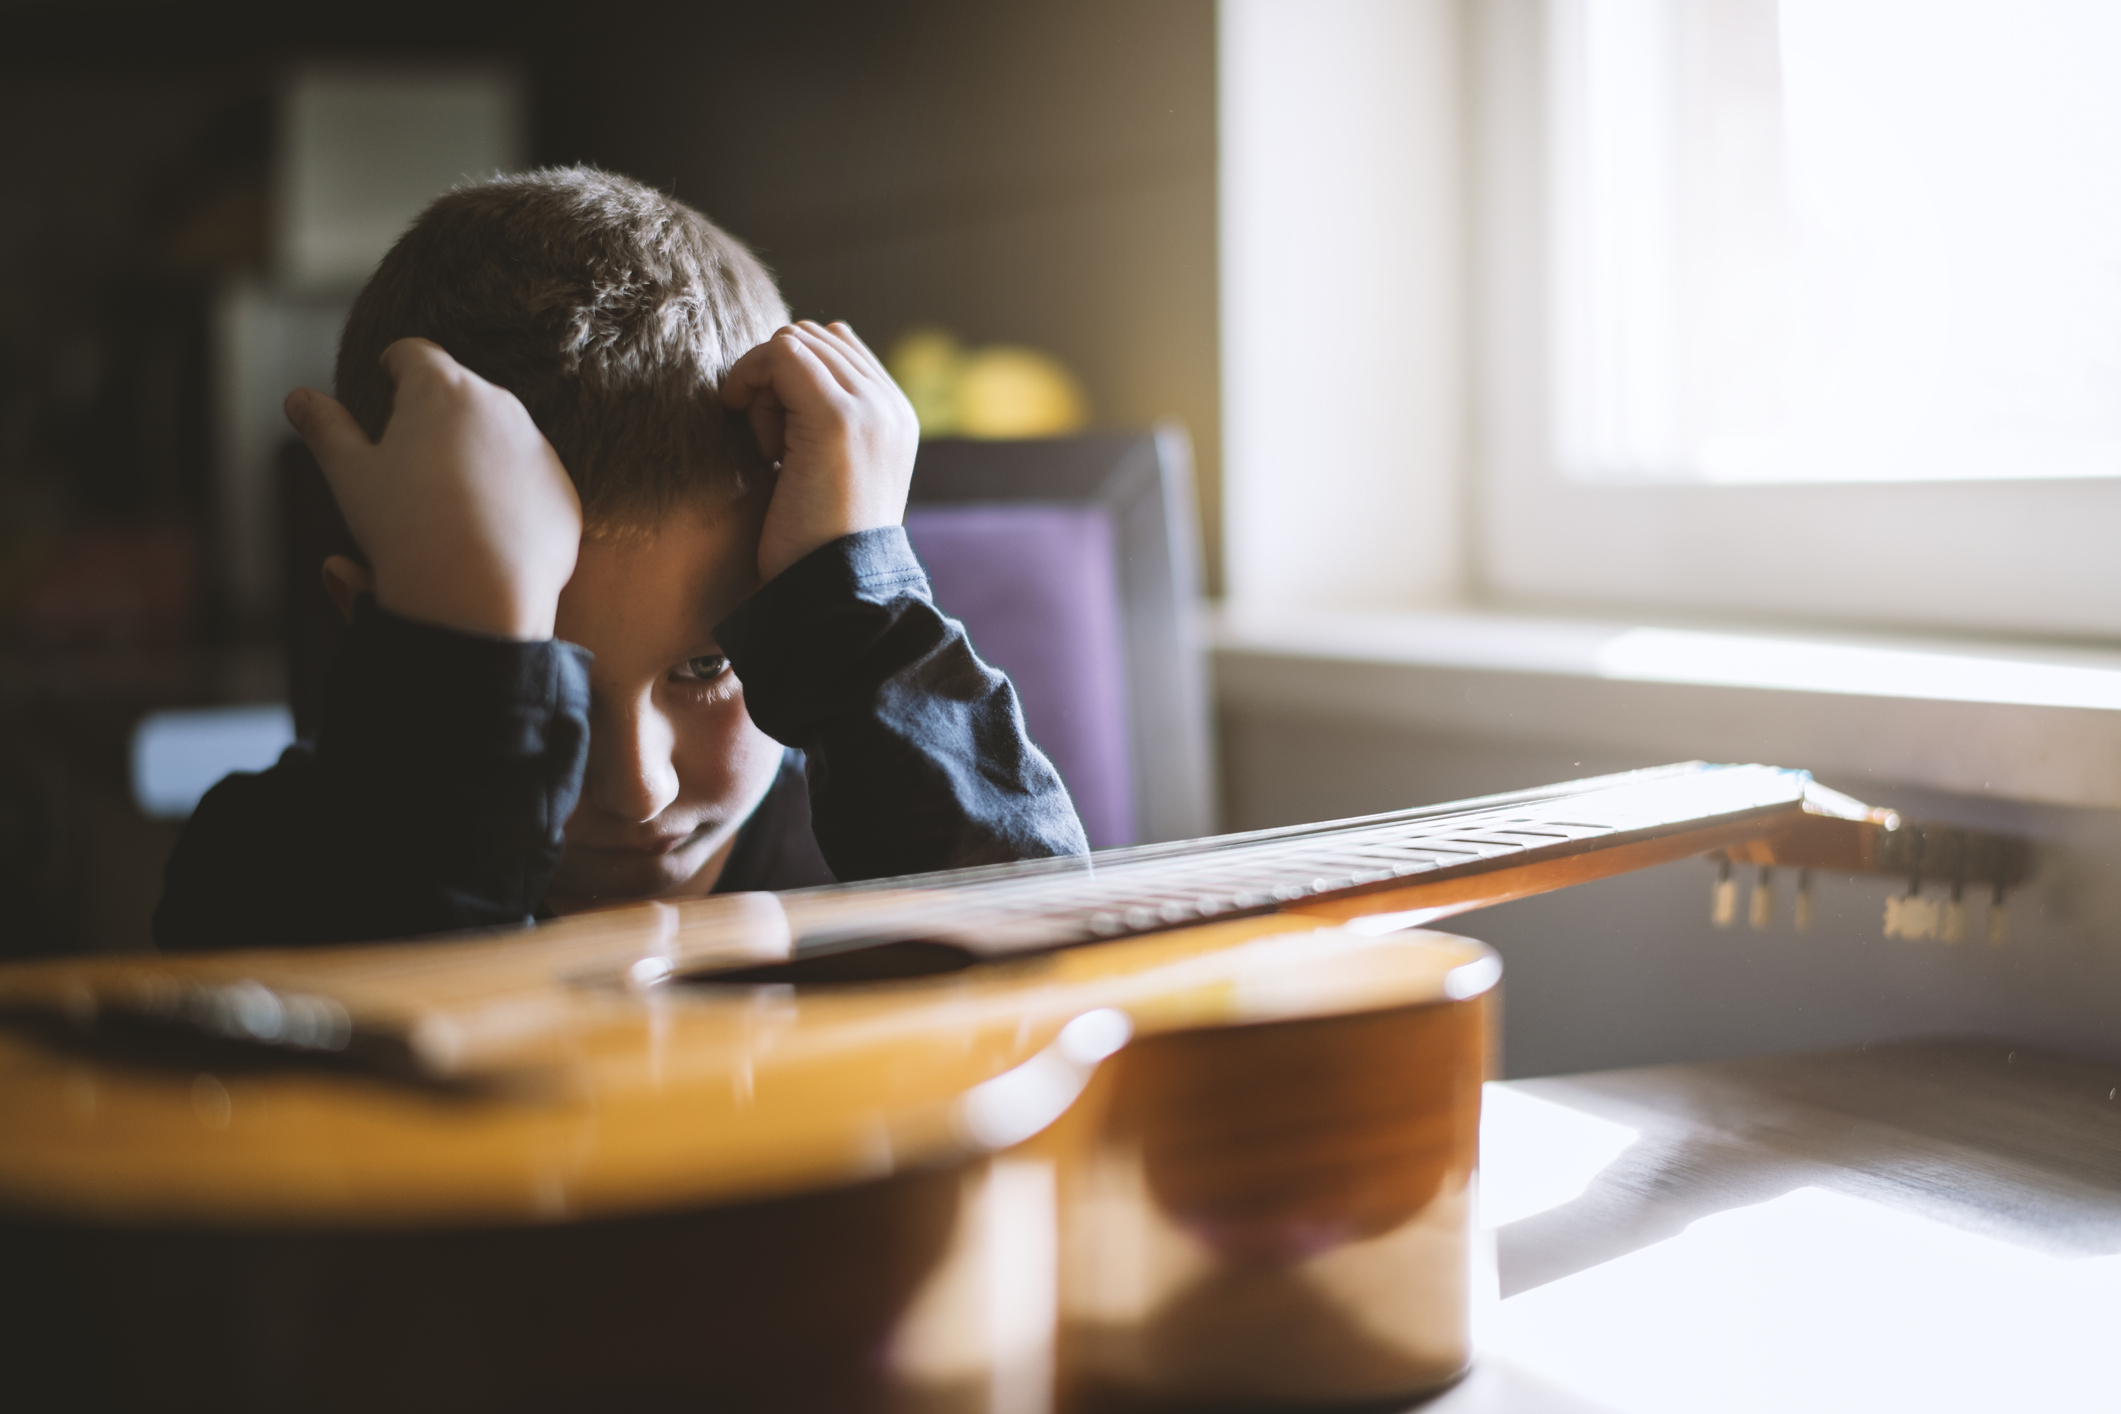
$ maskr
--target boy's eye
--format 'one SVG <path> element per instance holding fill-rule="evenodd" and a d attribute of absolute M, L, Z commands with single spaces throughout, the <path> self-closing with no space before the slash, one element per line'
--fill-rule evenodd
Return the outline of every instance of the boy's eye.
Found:
<path fill-rule="evenodd" d="M 729 665 L 726 657 L 721 655 L 705 655 L 686 660 L 674 670 L 673 676 L 681 680 L 706 682 L 715 680 L 728 670 Z"/>

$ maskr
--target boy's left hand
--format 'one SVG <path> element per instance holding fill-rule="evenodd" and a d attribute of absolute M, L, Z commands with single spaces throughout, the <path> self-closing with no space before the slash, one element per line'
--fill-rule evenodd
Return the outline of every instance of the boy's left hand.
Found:
<path fill-rule="evenodd" d="M 781 464 L 759 540 L 758 565 L 761 581 L 770 580 L 812 551 L 845 535 L 901 523 L 920 434 L 912 407 L 878 359 L 844 322 L 825 326 L 801 320 L 739 357 L 721 384 L 724 404 L 747 413 L 764 455 Z"/>

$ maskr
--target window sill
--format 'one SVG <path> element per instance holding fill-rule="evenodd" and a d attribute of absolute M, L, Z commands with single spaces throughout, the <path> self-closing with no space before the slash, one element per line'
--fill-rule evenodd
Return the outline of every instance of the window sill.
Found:
<path fill-rule="evenodd" d="M 1254 614 L 1219 610 L 1208 618 L 1219 700 L 1226 711 L 1346 720 L 1427 733 L 1595 747 L 1655 759 L 1749 760 L 1804 768 L 1859 795 L 1867 784 L 1902 784 L 2004 799 L 2098 808 L 2121 808 L 2121 653 L 1814 635 L 1720 632 L 1479 612 Z"/>

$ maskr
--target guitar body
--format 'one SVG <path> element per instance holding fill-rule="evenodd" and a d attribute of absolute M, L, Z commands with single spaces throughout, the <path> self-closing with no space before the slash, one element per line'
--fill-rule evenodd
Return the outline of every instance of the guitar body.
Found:
<path fill-rule="evenodd" d="M 1081 1109 L 1058 1126 L 1095 1128 L 1095 1141 L 1062 1168 L 1061 1408 L 1079 1410 L 1302 1408 L 1396 1400 L 1453 1382 L 1471 1359 L 1467 1323 L 1480 1098 L 1493 1033 L 1492 996 L 1242 1027 L 1208 1028 L 1152 1037 L 1116 1055 Z"/>
<path fill-rule="evenodd" d="M 498 1081 L 444 1087 L 228 1054 L 149 1063 L 89 1055 L 46 1036 L 0 1033 L 0 1121 L 8 1133 L 0 1261 L 9 1273 L 8 1364 L 59 1407 L 531 1410 L 580 1407 L 853 1410 L 1159 1409 L 1342 1402 L 1433 1388 L 1463 1370 L 1471 1182 L 1496 963 L 1479 944 L 1433 932 L 1364 937 L 1294 914 L 1180 931 L 940 976 L 856 985 L 731 984 L 611 1002 L 573 1035 L 565 1062 Z"/>
<path fill-rule="evenodd" d="M 0 1260 L 10 1292 L 5 1339 L 11 1408 L 26 1409 L 549 1411 L 664 1409 L 856 1410 L 897 1408 L 880 1360 L 914 1295 L 933 1271 L 957 1223 L 963 1173 L 947 1166 L 779 1200 L 569 1223 L 428 1229 L 137 1227 L 15 1219 L 0 1228 Z"/>
<path fill-rule="evenodd" d="M 1118 1411 L 1378 1405 L 1446 1385 L 1467 1366 L 1472 1187 L 1500 964 L 1482 945 L 1424 928 L 1461 911 L 1710 851 L 1756 866 L 1858 868 L 1899 859 L 1934 877 L 2014 882 L 2025 866 L 2015 842 L 1911 831 L 1790 771 L 1691 764 L 1353 821 L 799 894 L 645 904 L 507 933 L 349 948 L 20 964 L 0 971 L 0 1376 L 33 1407 L 360 1410 Z"/>

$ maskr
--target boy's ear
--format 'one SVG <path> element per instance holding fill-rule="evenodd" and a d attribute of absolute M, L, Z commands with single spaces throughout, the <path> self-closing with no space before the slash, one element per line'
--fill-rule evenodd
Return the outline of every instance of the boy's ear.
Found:
<path fill-rule="evenodd" d="M 368 569 L 349 557 L 342 555 L 331 555 L 323 561 L 321 572 L 324 588 L 344 619 L 350 624 L 358 597 L 374 592 L 374 577 Z"/>

